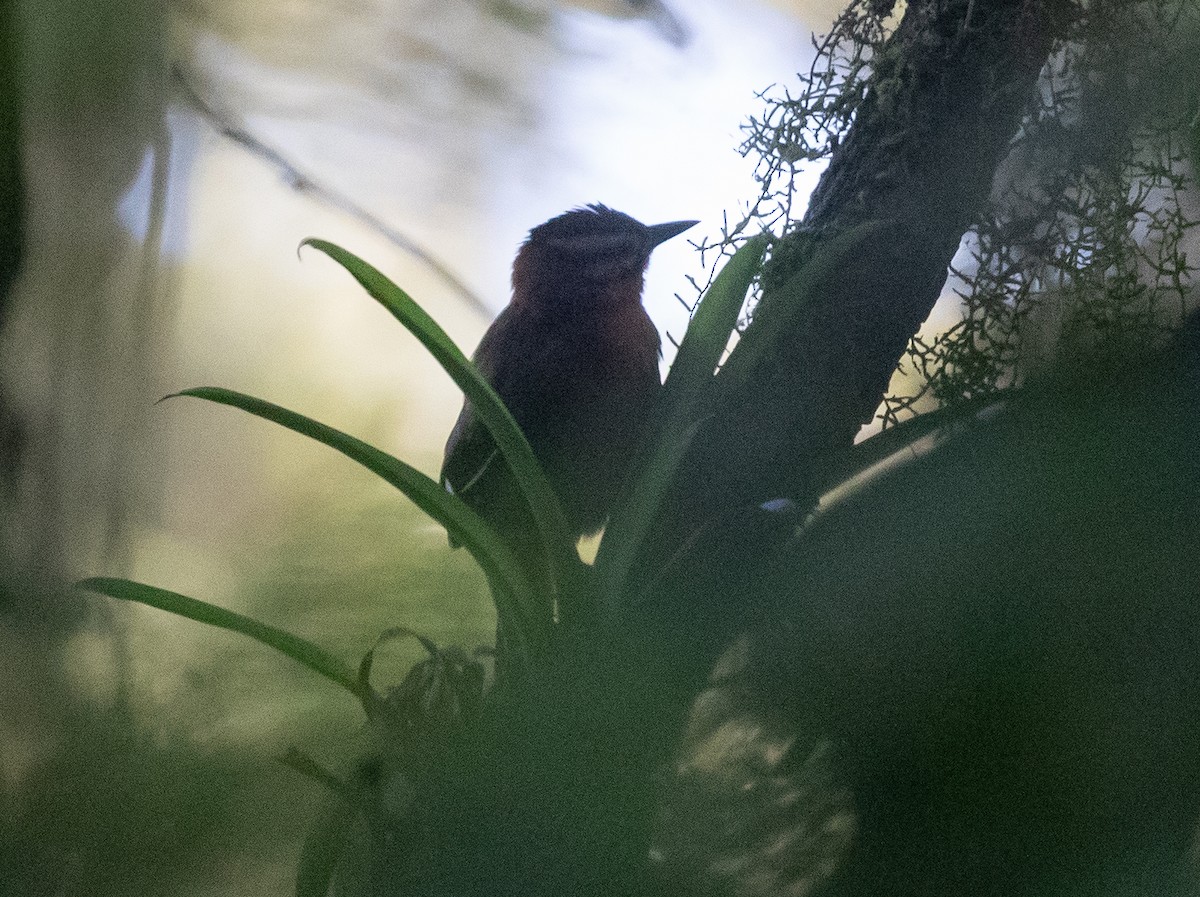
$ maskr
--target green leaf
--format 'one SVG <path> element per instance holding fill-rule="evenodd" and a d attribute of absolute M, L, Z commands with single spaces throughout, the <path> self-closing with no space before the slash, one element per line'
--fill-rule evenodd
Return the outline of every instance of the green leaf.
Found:
<path fill-rule="evenodd" d="M 160 609 L 199 622 L 245 635 L 284 654 L 347 690 L 367 706 L 373 697 L 362 690 L 357 676 L 351 668 L 313 643 L 244 615 L 180 594 L 124 579 L 97 577 L 77 582 L 75 587 L 122 600 L 131 601 Z"/>
<path fill-rule="evenodd" d="M 679 465 L 704 418 L 706 393 L 713 383 L 715 370 L 733 332 L 748 289 L 760 268 L 768 237 L 759 235 L 746 242 L 727 262 L 700 301 L 669 374 L 649 444 L 649 453 L 630 480 L 611 516 L 597 556 L 596 567 L 602 600 L 612 614 L 626 597 L 625 593 L 629 573 Z"/>
<path fill-rule="evenodd" d="M 771 357 L 776 350 L 779 340 L 793 329 L 797 318 L 808 301 L 818 295 L 819 290 L 835 280 L 845 268 L 851 266 L 854 258 L 860 254 L 866 244 L 882 237 L 895 223 L 891 221 L 867 221 L 839 234 L 821 245 L 812 256 L 775 294 L 788 299 L 774 305 L 770 322 L 756 323 L 747 330 L 722 367 L 719 378 L 722 395 L 727 395 L 731 389 L 751 381 L 764 359 Z"/>
<path fill-rule="evenodd" d="M 433 319 L 404 291 L 364 260 L 328 241 L 311 238 L 301 244 L 321 251 L 339 263 L 382 305 L 422 343 L 464 393 L 482 423 L 487 427 L 530 507 L 542 541 L 552 593 L 557 597 L 572 580 L 578 562 L 561 507 L 520 428 L 500 398 L 474 366 Z"/>
<path fill-rule="evenodd" d="M 665 388 L 665 401 L 670 405 L 690 403 L 709 385 L 737 324 L 738 317 L 753 279 L 759 272 L 767 244 L 767 235 L 761 234 L 745 242 L 726 263 L 699 303 L 669 373 Z"/>
<path fill-rule="evenodd" d="M 430 639 L 409 628 L 400 626 L 390 628 L 381 633 L 372 646 L 364 655 L 359 665 L 358 676 L 360 687 L 367 691 L 371 691 L 370 678 L 374 661 L 375 653 L 388 642 L 409 638 L 415 639 L 422 645 L 431 658 L 436 658 L 439 653 L 437 645 Z"/>
<path fill-rule="evenodd" d="M 341 797 L 329 795 L 322 803 L 302 845 L 296 880 L 296 897 L 327 897 L 340 859 L 345 851 L 353 831 L 359 812 L 354 804 Z"/>
<path fill-rule="evenodd" d="M 517 623 L 520 642 L 513 649 L 524 652 L 531 647 L 530 641 L 541 644 L 548 635 L 549 615 L 536 605 L 533 591 L 521 566 L 506 544 L 476 512 L 432 479 L 409 465 L 359 439 L 300 414 L 261 399 L 218 387 L 197 387 L 167 397 L 190 396 L 238 408 L 329 446 L 358 463 L 401 491 L 431 517 L 446 528 L 476 559 L 493 585 L 499 611 Z"/>
<path fill-rule="evenodd" d="M 307 754 L 294 747 L 289 747 L 284 754 L 276 758 L 277 762 L 293 770 L 306 778 L 319 784 L 333 794 L 349 801 L 354 798 L 353 788 Z"/>
<path fill-rule="evenodd" d="M 1008 393 L 1002 391 L 981 398 L 960 402 L 921 414 L 874 434 L 845 451 L 832 454 L 817 460 L 813 475 L 818 495 L 840 487 L 923 438 L 974 419 L 986 409 L 1003 407 Z"/>

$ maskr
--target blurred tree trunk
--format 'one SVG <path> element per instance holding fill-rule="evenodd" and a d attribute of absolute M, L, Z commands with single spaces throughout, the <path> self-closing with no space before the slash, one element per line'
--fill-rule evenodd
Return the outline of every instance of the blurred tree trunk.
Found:
<path fill-rule="evenodd" d="M 15 564 L 47 597 L 79 570 L 122 568 L 127 508 L 155 485 L 138 463 L 154 451 L 146 424 L 159 366 L 154 337 L 160 332 L 159 267 L 160 203 L 144 223 L 147 240 L 132 231 L 142 224 L 123 221 L 120 205 L 144 166 L 150 163 L 152 190 L 164 191 L 169 143 L 165 117 L 165 8 L 148 0 L 40 0 L 36 3 L 4 0 L 13 20 L 2 36 L 20 49 L 23 61 L 22 143 L 26 157 L 26 262 L 19 293 L 10 307 L 10 330 L 21 333 L 21 343 L 9 342 L 10 393 L 20 412 L 26 447 L 20 465 L 21 486 L 14 509 L 22 537 Z M 80 618 L 79 602 L 30 597 L 28 618 L 70 627 Z"/>
<path fill-rule="evenodd" d="M 0 0 L 0 340 L 3 336 L 10 291 L 20 269 L 23 256 L 25 212 L 21 144 L 21 108 L 22 95 L 17 42 L 16 13 L 16 0 Z M 8 504 L 7 490 L 11 487 L 10 477 L 18 459 L 21 427 L 10 409 L 2 379 L 0 379 L 0 514 Z M 0 546 L 0 564 L 6 564 L 4 547 Z"/>
<path fill-rule="evenodd" d="M 19 269 L 22 257 L 24 230 L 23 178 L 21 164 L 21 121 L 20 108 L 22 95 L 17 43 L 16 0 L 0 0 L 0 327 L 3 326 L 8 292 Z"/>

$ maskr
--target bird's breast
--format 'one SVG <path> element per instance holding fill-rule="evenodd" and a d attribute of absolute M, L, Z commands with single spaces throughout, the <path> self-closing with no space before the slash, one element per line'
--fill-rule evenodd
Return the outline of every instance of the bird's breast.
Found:
<path fill-rule="evenodd" d="M 639 304 L 632 308 L 607 308 L 602 315 L 576 316 L 574 320 L 558 319 L 541 327 L 536 363 L 543 377 L 540 390 L 544 403 L 542 420 L 556 419 L 551 426 L 565 442 L 626 442 L 642 427 L 661 385 L 658 366 L 659 336 L 653 324 Z"/>
<path fill-rule="evenodd" d="M 573 526 L 580 532 L 592 532 L 601 525 L 643 437 L 661 387 L 658 365 L 659 336 L 639 302 L 629 306 L 577 305 L 546 310 L 528 305 L 512 307 L 497 321 L 481 348 L 481 367 L 516 417 L 554 487 Z"/>
<path fill-rule="evenodd" d="M 644 375 L 647 369 L 652 369 L 657 380 L 660 340 L 657 330 L 640 304 L 613 309 L 594 329 L 601 369 L 613 376 L 622 376 L 628 374 Z"/>

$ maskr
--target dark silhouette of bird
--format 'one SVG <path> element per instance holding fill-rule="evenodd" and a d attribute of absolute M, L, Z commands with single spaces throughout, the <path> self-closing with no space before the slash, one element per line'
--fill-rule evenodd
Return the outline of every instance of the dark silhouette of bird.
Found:
<path fill-rule="evenodd" d="M 596 204 L 566 212 L 533 229 L 515 257 L 512 276 L 512 299 L 484 336 L 473 360 L 519 423 L 561 504 L 573 537 L 593 533 L 603 525 L 642 437 L 661 388 L 659 370 L 660 336 L 642 305 L 644 272 L 653 248 L 694 225 L 692 220 L 648 226 L 621 212 Z M 517 548 L 533 535 L 533 518 L 490 434 L 467 400 L 447 442 L 441 478 L 444 485 L 488 520 Z"/>

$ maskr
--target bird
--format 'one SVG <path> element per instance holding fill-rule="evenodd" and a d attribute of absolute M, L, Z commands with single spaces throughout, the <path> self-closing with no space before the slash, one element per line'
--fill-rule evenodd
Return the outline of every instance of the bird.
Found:
<path fill-rule="evenodd" d="M 570 210 L 530 230 L 513 263 L 511 300 L 485 334 L 473 358 L 480 373 L 504 401 L 526 437 L 562 507 L 570 535 L 574 540 L 600 530 L 619 492 L 660 393 L 661 336 L 642 305 L 644 274 L 654 247 L 699 223 L 689 219 L 648 226 L 600 203 Z M 530 512 L 489 431 L 478 418 L 468 398 L 447 440 L 440 482 L 480 514 L 518 551 L 536 537 Z"/>

